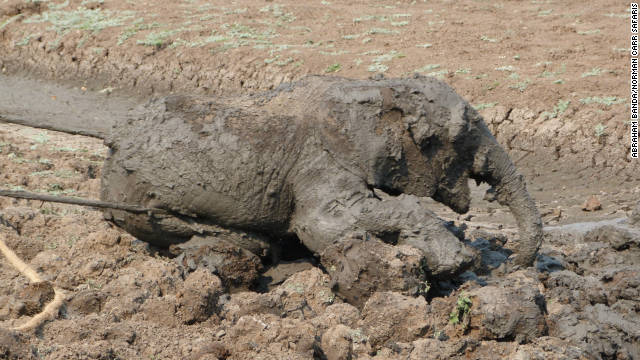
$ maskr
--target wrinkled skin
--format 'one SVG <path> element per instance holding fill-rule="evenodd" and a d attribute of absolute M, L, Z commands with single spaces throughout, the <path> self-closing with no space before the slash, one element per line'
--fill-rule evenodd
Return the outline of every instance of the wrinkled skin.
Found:
<path fill-rule="evenodd" d="M 470 198 L 468 178 L 490 183 L 500 203 L 509 206 L 520 227 L 520 239 L 512 260 L 514 265 L 527 266 L 532 264 L 541 240 L 541 223 L 536 207 L 526 191 L 524 182 L 505 152 L 498 144 L 477 112 L 447 85 L 433 78 L 362 80 L 312 76 L 269 92 L 253 96 L 221 98 L 173 96 L 153 101 L 145 105 L 144 116 L 116 125 L 106 142 L 112 150 L 103 170 L 102 200 L 141 204 L 167 210 L 169 215 L 132 214 L 111 209 L 107 217 L 139 238 L 163 246 L 184 241 L 199 233 L 216 232 L 208 229 L 220 226 L 245 232 L 241 246 L 259 255 L 265 255 L 271 238 L 296 235 L 308 249 L 319 255 L 326 249 L 354 233 L 365 233 L 393 244 L 410 245 L 424 252 L 426 271 L 433 276 L 445 276 L 462 270 L 474 261 L 474 253 L 446 228 L 441 220 L 418 204 L 416 197 L 431 197 L 460 213 L 468 211 Z"/>

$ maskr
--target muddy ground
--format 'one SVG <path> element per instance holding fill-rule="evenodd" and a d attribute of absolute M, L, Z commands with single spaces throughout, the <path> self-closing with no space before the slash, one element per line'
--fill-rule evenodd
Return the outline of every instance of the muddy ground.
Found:
<path fill-rule="evenodd" d="M 313 72 L 363 78 L 379 73 L 392 77 L 419 72 L 443 78 L 476 107 L 527 178 L 529 188 L 544 218 L 546 234 L 536 267 L 504 275 L 495 266 L 507 254 L 502 245 L 516 230 L 506 208 L 482 201 L 483 188 L 475 188 L 471 212 L 460 216 L 429 200 L 424 205 L 466 229 L 465 235 L 484 254 L 484 266 L 453 281 L 433 283 L 425 299 L 380 292 L 360 308 L 345 303 L 331 291 L 328 277 L 308 258 L 269 269 L 261 286 L 230 291 L 227 277 L 207 265 L 207 257 L 222 256 L 214 251 L 197 254 L 153 248 L 105 222 L 99 211 L 71 206 L 0 198 L 0 230 L 8 245 L 52 284 L 66 290 L 69 296 L 58 318 L 29 333 L 7 330 L 35 314 L 53 297 L 50 284 L 34 286 L 5 262 L 0 262 L 0 358 L 93 359 L 270 359 L 351 358 L 402 359 L 495 358 L 640 359 L 640 229 L 628 220 L 640 197 L 639 163 L 628 158 L 628 4 L 592 0 L 587 7 L 581 2 L 533 1 L 465 2 L 381 1 L 361 2 L 183 1 L 169 2 L 0 0 L 0 82 L 26 77 L 52 79 L 83 92 L 135 102 L 173 92 L 210 94 L 262 90 Z M 0 125 L 0 187 L 98 198 L 101 166 L 107 151 L 99 140 L 6 124 Z M 583 212 L 583 202 L 594 194 L 602 205 L 599 211 Z M 43 92 L 41 86 L 23 91 L 26 106 Z M 54 103 L 65 96 L 55 91 L 44 95 Z M 51 108 L 64 111 L 66 103 Z"/>

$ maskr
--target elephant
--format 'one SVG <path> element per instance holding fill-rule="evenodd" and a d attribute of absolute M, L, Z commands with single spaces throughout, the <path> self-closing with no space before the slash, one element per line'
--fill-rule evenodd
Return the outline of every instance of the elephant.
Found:
<path fill-rule="evenodd" d="M 108 219 L 140 239 L 159 246 L 181 243 L 194 236 L 215 232 L 220 227 L 243 233 L 238 246 L 265 257 L 273 238 L 296 236 L 312 253 L 321 256 L 329 248 L 356 234 L 362 239 L 373 239 L 369 244 L 407 245 L 420 250 L 424 257 L 424 269 L 431 277 L 445 277 L 469 267 L 475 260 L 475 252 L 454 234 L 443 220 L 421 206 L 417 199 L 428 196 L 459 213 L 468 212 L 470 200 L 469 179 L 490 184 L 498 202 L 509 207 L 519 227 L 519 238 L 510 262 L 515 267 L 531 266 L 542 240 L 541 219 L 534 202 L 526 190 L 525 181 L 475 109 L 449 86 L 438 79 L 416 75 L 412 78 L 355 80 L 331 76 L 309 76 L 266 92 L 248 95 L 217 97 L 174 95 L 152 100 L 133 116 L 115 124 L 104 140 L 110 149 L 102 174 L 101 198 L 106 201 L 137 204 L 162 210 L 166 213 L 133 213 L 114 209 L 104 212 Z"/>

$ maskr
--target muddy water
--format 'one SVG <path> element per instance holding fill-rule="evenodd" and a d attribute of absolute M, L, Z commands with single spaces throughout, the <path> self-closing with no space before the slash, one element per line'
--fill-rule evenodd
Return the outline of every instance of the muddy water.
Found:
<path fill-rule="evenodd" d="M 623 223 L 628 220 L 625 218 L 614 218 L 616 219 L 611 219 L 599 221 L 581 222 L 567 224 L 555 226 L 548 226 L 544 227 L 544 231 L 548 232 L 569 233 L 573 233 L 584 234 L 597 228 L 607 225 L 615 225 Z"/>
<path fill-rule="evenodd" d="M 84 88 L 80 88 L 25 78 L 4 76 L 0 75 L 0 120 L 35 127 L 103 138 L 115 122 L 120 119 L 126 119 L 138 103 L 135 99 L 120 97 L 110 94 L 111 89 L 106 89 L 99 91 L 90 91 Z"/>

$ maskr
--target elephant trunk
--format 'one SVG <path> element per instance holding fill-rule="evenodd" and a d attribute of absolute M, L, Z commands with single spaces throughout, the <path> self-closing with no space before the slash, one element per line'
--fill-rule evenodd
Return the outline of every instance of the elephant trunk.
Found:
<path fill-rule="evenodd" d="M 513 260 L 513 265 L 524 266 L 531 266 L 535 260 L 537 252 L 541 244 L 542 238 L 542 222 L 536 206 L 534 202 L 527 192 L 523 176 L 518 173 L 505 150 L 498 144 L 494 138 L 484 138 L 485 141 L 475 156 L 472 178 L 489 183 L 495 192 L 495 198 L 502 205 L 508 206 L 518 225 L 520 236 Z"/>

